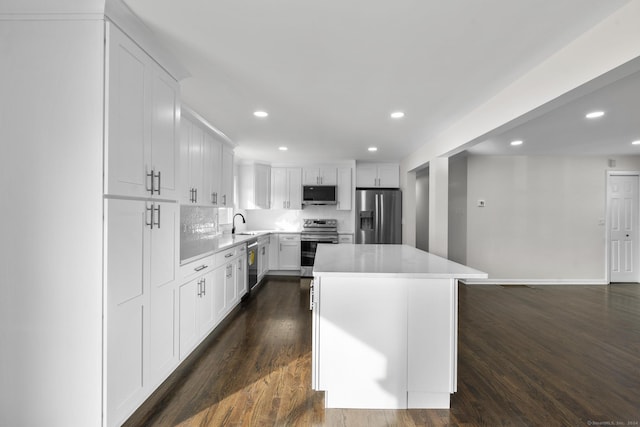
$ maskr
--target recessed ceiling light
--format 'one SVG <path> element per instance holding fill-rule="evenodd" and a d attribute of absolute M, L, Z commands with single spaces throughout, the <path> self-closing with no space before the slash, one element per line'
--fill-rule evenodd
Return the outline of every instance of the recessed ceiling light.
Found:
<path fill-rule="evenodd" d="M 268 113 L 264 111 L 256 111 L 252 114 L 257 117 L 264 118 L 268 116 Z"/>
<path fill-rule="evenodd" d="M 390 115 L 390 117 L 395 119 L 402 118 L 405 116 L 405 113 L 401 111 L 395 111 L 397 112 L 392 112 Z"/>
<path fill-rule="evenodd" d="M 511 141 L 510 144 L 512 146 L 518 146 L 523 144 L 523 141 L 521 140 L 513 140 L 515 141 Z"/>
<path fill-rule="evenodd" d="M 636 141 L 632 141 L 631 144 L 634 145 L 640 145 L 640 140 L 634 140 Z"/>
<path fill-rule="evenodd" d="M 375 152 L 379 149 L 376 147 L 370 147 L 369 146 L 368 151 L 373 152 Z"/>
<path fill-rule="evenodd" d="M 599 118 L 600 117 L 604 116 L 604 111 L 595 111 L 588 113 L 585 117 L 589 119 Z"/>
<path fill-rule="evenodd" d="M 288 149 L 288 147 L 284 146 L 280 146 L 278 149 L 281 151 L 287 151 Z"/>

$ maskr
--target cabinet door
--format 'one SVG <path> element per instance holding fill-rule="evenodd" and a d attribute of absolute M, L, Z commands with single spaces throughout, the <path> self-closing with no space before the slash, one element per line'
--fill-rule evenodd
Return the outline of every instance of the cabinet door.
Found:
<path fill-rule="evenodd" d="M 189 171 L 189 177 L 190 187 L 193 191 L 191 198 L 191 203 L 202 203 L 206 201 L 206 196 L 203 191 L 203 183 L 204 143 L 204 133 L 201 127 L 197 125 L 192 125 L 189 143 L 188 157 Z"/>
<path fill-rule="evenodd" d="M 225 313 L 229 311 L 234 304 L 236 300 L 237 296 L 236 289 L 236 262 L 230 262 L 225 265 L 225 287 L 224 285 L 225 300 L 224 309 Z"/>
<path fill-rule="evenodd" d="M 286 168 L 272 168 L 271 171 L 272 184 L 271 188 L 272 192 L 272 201 L 271 205 L 272 209 L 286 209 L 288 200 L 288 174 Z"/>
<path fill-rule="evenodd" d="M 260 165 L 256 164 L 255 169 L 254 194 L 256 207 L 264 209 L 270 209 L 270 167 L 266 165 Z"/>
<path fill-rule="evenodd" d="M 269 251 L 268 262 L 268 270 L 279 270 L 279 239 L 277 234 L 271 234 L 270 236 L 268 253 Z"/>
<path fill-rule="evenodd" d="M 236 284 L 236 302 L 241 298 L 247 293 L 247 275 L 246 264 L 247 262 L 246 255 L 242 255 L 237 259 L 236 264 L 236 278 L 235 276 Z"/>
<path fill-rule="evenodd" d="M 377 186 L 377 166 L 370 164 L 372 165 L 358 165 L 356 168 L 356 187 L 373 187 Z"/>
<path fill-rule="evenodd" d="M 178 149 L 178 131 L 179 127 L 178 94 L 179 90 L 177 82 L 156 64 L 152 62 L 152 84 L 150 109 L 151 117 L 151 168 L 158 176 L 154 183 L 160 190 L 156 193 L 160 198 L 176 200 L 178 196 L 177 179 L 176 174 L 178 170 L 177 164 L 179 160 Z"/>
<path fill-rule="evenodd" d="M 105 246 L 106 320 L 107 324 L 106 351 L 107 392 L 106 401 L 107 418 L 113 420 L 123 420 L 144 397 L 147 375 L 147 353 L 145 349 L 148 332 L 146 328 L 148 321 L 149 287 L 148 262 L 144 261 L 145 254 L 149 253 L 149 233 L 145 225 L 145 202 L 129 200 L 107 199 L 105 203 L 106 216 L 106 241 Z"/>
<path fill-rule="evenodd" d="M 351 210 L 352 206 L 352 196 L 353 192 L 352 185 L 352 172 L 351 168 L 339 168 L 337 171 L 338 180 L 337 178 L 337 203 L 336 210 Z"/>
<path fill-rule="evenodd" d="M 299 270 L 301 264 L 300 243 L 300 239 L 299 235 L 280 235 L 279 240 L 279 270 Z"/>
<path fill-rule="evenodd" d="M 191 121 L 183 117 L 180 122 L 179 160 L 180 164 L 179 173 L 180 177 L 179 196 L 181 203 L 185 204 L 192 203 L 193 198 L 190 167 L 190 147 L 192 130 L 194 125 Z"/>
<path fill-rule="evenodd" d="M 317 167 L 310 168 L 302 168 L 302 185 L 320 185 L 320 178 L 319 171 Z"/>
<path fill-rule="evenodd" d="M 333 167 L 324 167 L 319 169 L 320 184 L 325 185 L 337 185 L 337 168 Z"/>
<path fill-rule="evenodd" d="M 234 160 L 233 149 L 223 144 L 222 151 L 222 163 L 221 168 L 222 172 L 221 183 L 221 203 L 218 204 L 222 207 L 233 207 L 234 200 L 233 199 L 233 162 Z"/>
<path fill-rule="evenodd" d="M 134 42 L 112 25 L 107 25 L 108 48 L 107 67 L 107 130 L 106 143 L 107 163 L 105 167 L 107 174 L 105 193 L 109 194 L 144 197 L 149 195 L 150 183 L 146 174 L 151 172 L 151 165 L 147 163 L 151 143 L 146 113 L 148 80 L 150 76 L 148 68 L 151 60 Z"/>
<path fill-rule="evenodd" d="M 395 164 L 379 164 L 378 167 L 378 186 L 388 188 L 399 188 L 399 165 Z"/>
<path fill-rule="evenodd" d="M 154 212 L 154 228 L 150 230 L 150 268 L 149 272 L 150 284 L 149 358 L 150 368 L 150 381 L 156 384 L 163 379 L 178 362 L 179 356 L 176 346 L 175 310 L 176 304 L 175 286 L 177 277 L 179 226 L 179 207 L 177 203 L 156 203 L 152 208 Z"/>
<path fill-rule="evenodd" d="M 215 303 L 214 305 L 215 294 L 214 285 L 215 279 L 214 272 L 210 272 L 200 279 L 201 283 L 200 288 L 200 295 L 198 309 L 199 307 L 198 314 L 199 336 L 201 337 L 215 327 L 216 322 Z"/>
<path fill-rule="evenodd" d="M 289 209 L 295 209 L 299 210 L 302 209 L 302 172 L 301 168 L 291 168 L 287 170 L 288 176 L 288 187 L 289 201 L 288 205 L 287 205 Z"/>
<path fill-rule="evenodd" d="M 198 341 L 198 298 L 198 283 L 201 279 L 197 278 L 179 287 L 179 350 L 181 359 L 187 356 Z"/>
<path fill-rule="evenodd" d="M 213 285 L 213 303 L 216 322 L 217 324 L 224 316 L 226 311 L 225 300 L 225 278 L 227 270 L 226 269 L 226 264 L 221 266 L 214 270 Z"/>
<path fill-rule="evenodd" d="M 206 132 L 204 136 L 204 152 L 203 175 L 203 187 L 202 202 L 217 206 L 221 202 L 219 199 L 221 174 L 222 146 L 210 133 Z"/>

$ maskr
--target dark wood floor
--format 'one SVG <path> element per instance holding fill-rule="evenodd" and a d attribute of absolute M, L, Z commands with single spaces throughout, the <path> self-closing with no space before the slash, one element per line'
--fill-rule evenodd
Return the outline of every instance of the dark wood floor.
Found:
<path fill-rule="evenodd" d="M 125 426 L 503 426 L 539 426 L 640 425 L 640 285 L 507 287 L 495 286 L 460 286 L 458 392 L 452 397 L 450 410 L 324 410 L 323 393 L 310 390 L 310 313 L 308 309 L 308 281 L 278 278 L 270 280 L 235 313 L 230 321 L 204 343 L 130 419 Z"/>

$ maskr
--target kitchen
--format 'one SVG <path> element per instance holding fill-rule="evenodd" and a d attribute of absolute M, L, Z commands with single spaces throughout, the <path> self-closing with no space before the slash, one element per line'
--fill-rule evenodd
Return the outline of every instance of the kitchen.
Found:
<path fill-rule="evenodd" d="M 213 320 L 196 317 L 185 331 L 185 348 L 196 348 L 201 332 L 219 324 L 241 304 L 247 265 L 246 252 L 225 249 L 189 272 L 180 270 L 180 244 L 183 230 L 229 235 L 235 213 L 244 214 L 247 224 L 237 222 L 238 231 L 275 230 L 284 236 L 300 232 L 304 219 L 336 219 L 338 235 L 356 235 L 355 191 L 359 168 L 393 164 L 403 197 L 402 242 L 414 246 L 421 222 L 416 209 L 416 171 L 429 164 L 429 251 L 444 255 L 448 253 L 447 170 L 447 154 L 528 113 L 577 88 L 595 80 L 598 85 L 630 75 L 637 63 L 638 2 L 614 2 L 596 7 L 578 23 L 569 12 L 578 6 L 568 1 L 550 18 L 530 4 L 530 10 L 562 35 L 534 55 L 522 45 L 484 62 L 508 68 L 519 58 L 520 70 L 489 87 L 481 84 L 494 70 L 481 75 L 465 72 L 476 64 L 451 64 L 443 73 L 464 69 L 460 87 L 449 83 L 441 97 L 417 94 L 439 106 L 419 112 L 379 95 L 368 86 L 358 93 L 363 68 L 355 67 L 349 82 L 358 101 L 344 99 L 340 114 L 329 105 L 321 112 L 299 102 L 314 87 L 335 105 L 342 88 L 324 86 L 323 73 L 310 72 L 293 93 L 274 82 L 271 88 L 292 105 L 286 111 L 300 116 L 279 115 L 278 100 L 267 106 L 247 95 L 258 80 L 230 81 L 230 76 L 244 76 L 248 66 L 269 72 L 268 67 L 245 63 L 240 69 L 215 67 L 214 80 L 224 82 L 243 107 L 225 101 L 215 105 L 199 101 L 195 94 L 212 92 L 221 97 L 225 89 L 197 86 L 203 65 L 198 53 L 168 37 L 175 31 L 156 22 L 167 4 L 153 8 L 141 1 L 65 2 L 56 8 L 43 2 L 9 2 L 2 4 L 2 51 L 10 67 L 3 67 L 2 151 L 2 278 L 7 297 L 2 299 L 1 422 L 10 425 L 101 425 L 103 408 L 111 393 L 126 395 L 134 404 L 122 404 L 119 414 L 130 414 L 151 389 L 151 384 L 131 393 L 149 375 L 159 383 L 181 361 L 179 332 L 150 352 L 139 347 L 142 330 L 127 329 L 127 322 L 108 328 L 111 315 L 119 312 L 125 320 L 175 327 L 180 302 L 214 313 Z M 306 167 L 334 165 L 351 171 L 351 210 L 325 206 L 298 208 L 286 184 L 275 184 L 278 209 L 241 208 L 242 169 L 253 163 L 271 167 L 271 179 L 258 182 L 271 185 L 275 168 L 284 183 L 290 183 L 290 169 Z M 103 341 L 137 349 L 152 361 L 141 373 L 125 372 L 128 381 L 119 390 L 104 386 Z M 184 119 L 189 110 L 208 119 L 200 123 L 204 156 L 219 154 L 219 168 L 204 168 L 186 178 L 179 162 Z M 249 28 L 261 22 L 280 23 L 280 41 L 290 39 L 285 30 L 293 23 L 257 6 L 243 15 Z M 102 284 L 123 271 L 146 281 L 115 290 L 120 304 L 111 305 Z M 378 20 L 390 13 L 400 24 L 394 28 L 421 28 L 425 15 L 374 7 Z M 181 206 L 207 204 L 202 222 L 191 228 L 180 223 Z M 323 49 L 303 49 L 305 39 L 283 58 L 298 58 L 327 73 L 314 56 Z M 429 132 L 413 127 L 413 145 L 402 146 L 394 136 L 421 119 L 435 126 Z M 230 299 L 218 307 L 204 304 L 219 276 Z M 319 16 L 332 23 L 330 9 L 313 9 L 295 24 L 298 32 Z M 105 46 L 105 38 L 118 41 L 107 48 L 126 45 L 119 69 Z M 110 145 L 127 132 L 139 134 L 144 144 Z M 380 123 L 357 114 L 364 104 L 377 105 Z M 468 110 L 456 116 L 444 100 L 456 105 L 476 93 Z M 299 259 L 281 265 L 278 258 L 277 271 L 299 274 Z M 143 309 L 157 304 L 176 309 L 170 317 Z M 427 83 L 405 75 L 409 86 L 405 97 Z M 345 53 L 367 45 L 362 40 L 346 38 Z M 290 127 L 289 139 L 283 139 L 269 123 Z M 596 275 L 577 277 L 586 281 L 603 281 L 603 268 Z M 266 60 L 259 46 L 246 59 Z M 634 161 L 616 159 L 621 167 L 637 170 Z M 406 118 L 391 118 L 388 113 L 406 108 Z M 123 269 L 112 270 L 104 257 L 118 261 Z M 109 233 L 115 229 L 128 230 L 119 241 Z M 418 21 L 419 27 L 401 24 L 408 15 Z M 191 294 L 193 300 L 179 299 L 180 286 Z M 225 22 L 218 22 L 220 30 L 237 35 Z M 390 70 L 368 67 L 378 78 Z M 355 34 L 368 34 L 364 18 Z M 488 87 L 484 97 L 471 90 L 476 87 Z M 268 117 L 252 117 L 253 111 L 269 111 Z M 542 36 L 538 30 L 530 29 L 530 41 Z M 416 64 L 406 59 L 400 68 L 409 70 Z M 128 8 L 146 18 L 142 26 Z M 183 62 L 173 60 L 174 52 L 184 52 Z M 344 16 L 361 16 L 348 6 Z M 303 130 L 308 128 L 317 137 L 307 139 Z M 572 21 L 576 26 L 565 32 L 559 30 Z M 105 20 L 119 23 L 105 30 Z M 246 123 L 246 133 L 233 134 Z M 486 195 L 473 194 L 473 204 Z M 487 199 L 485 213 L 496 199 Z M 342 136 L 326 134 L 329 127 Z M 468 29 L 479 22 L 467 19 Z M 262 190 L 257 198 L 270 199 Z M 267 13 L 273 20 L 257 19 Z M 474 55 L 448 55 L 468 59 Z M 550 86 L 548 75 L 557 77 Z M 354 129 L 370 130 L 356 135 Z M 139 292 L 154 287 L 152 293 Z"/>

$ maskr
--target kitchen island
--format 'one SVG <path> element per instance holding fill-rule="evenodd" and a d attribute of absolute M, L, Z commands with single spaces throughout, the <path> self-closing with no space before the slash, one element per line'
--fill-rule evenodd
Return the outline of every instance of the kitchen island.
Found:
<path fill-rule="evenodd" d="M 314 280 L 311 288 L 312 328 L 312 386 L 314 390 L 325 391 L 325 407 L 330 408 L 400 409 L 411 408 L 449 408 L 450 396 L 457 389 L 457 343 L 458 279 L 486 278 L 488 274 L 406 245 L 334 245 L 320 244 L 317 249 L 313 272 Z"/>

